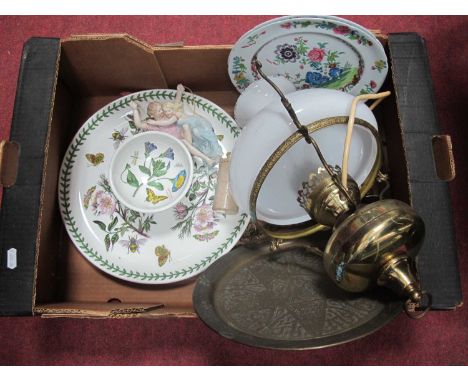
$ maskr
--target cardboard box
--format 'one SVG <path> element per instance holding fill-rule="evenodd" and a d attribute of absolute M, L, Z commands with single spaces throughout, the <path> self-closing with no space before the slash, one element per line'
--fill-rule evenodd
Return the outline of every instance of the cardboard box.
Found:
<path fill-rule="evenodd" d="M 57 194 L 58 173 L 66 149 L 77 130 L 96 110 L 124 94 L 146 89 L 175 88 L 178 82 L 188 86 L 193 92 L 214 102 L 231 114 L 238 94 L 230 82 L 226 68 L 231 46 L 152 47 L 127 35 L 87 35 L 70 37 L 66 40 L 34 38 L 25 43 L 15 105 L 11 138 L 17 144 L 4 144 L 1 167 L 2 185 L 11 187 L 5 189 L 0 217 L 0 315 L 41 315 L 45 317 L 196 317 L 192 304 L 193 279 L 182 283 L 159 286 L 142 285 L 125 282 L 103 273 L 88 262 L 71 242 L 60 217 Z M 433 292 L 435 309 L 452 309 L 462 302 L 448 191 L 445 181 L 454 178 L 454 169 L 449 137 L 440 137 L 433 103 L 432 88 L 423 41 L 415 34 L 378 36 L 387 48 L 391 65 L 387 81 L 382 89 L 389 89 L 394 94 L 378 107 L 376 114 L 383 137 L 386 169 L 390 176 L 393 196 L 414 205 L 426 221 L 427 237 L 419 259 L 419 265 L 423 287 Z M 421 69 L 408 78 L 409 63 Z"/>

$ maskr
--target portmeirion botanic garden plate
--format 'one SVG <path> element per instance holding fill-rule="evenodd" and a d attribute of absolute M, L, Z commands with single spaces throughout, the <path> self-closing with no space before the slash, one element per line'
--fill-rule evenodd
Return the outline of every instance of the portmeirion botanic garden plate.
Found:
<path fill-rule="evenodd" d="M 212 207 L 217 181 L 218 161 L 223 154 L 231 151 L 240 131 L 233 119 L 218 106 L 201 97 L 181 91 L 158 89 L 135 93 L 121 98 L 104 107 L 87 120 L 74 137 L 65 155 L 60 172 L 59 191 L 60 210 L 67 230 L 72 240 L 86 259 L 106 273 L 127 281 L 149 284 L 160 284 L 177 282 L 197 275 L 230 250 L 241 237 L 250 219 L 245 213 L 224 216 L 213 211 Z M 134 136 L 141 134 L 141 138 L 124 159 L 125 165 L 116 176 L 128 186 L 144 197 L 149 204 L 157 205 L 168 192 L 176 193 L 188 178 L 189 169 L 180 156 L 175 146 L 156 139 L 146 139 L 144 131 L 158 131 L 171 135 L 181 141 L 190 153 L 193 164 L 192 180 L 187 193 L 174 205 L 160 212 L 144 213 L 130 209 L 116 197 L 109 179 L 111 165 L 115 152 Z"/>
<path fill-rule="evenodd" d="M 241 37 L 233 47 L 228 60 L 229 75 L 234 86 L 241 92 L 252 82 L 260 78 L 251 62 L 255 56 L 262 64 L 263 71 L 268 75 L 282 75 L 294 83 L 297 89 L 316 87 L 341 90 L 354 95 L 377 92 L 385 80 L 387 72 L 387 60 L 383 46 L 371 33 L 351 22 L 335 17 L 284 17 L 266 22 Z"/>

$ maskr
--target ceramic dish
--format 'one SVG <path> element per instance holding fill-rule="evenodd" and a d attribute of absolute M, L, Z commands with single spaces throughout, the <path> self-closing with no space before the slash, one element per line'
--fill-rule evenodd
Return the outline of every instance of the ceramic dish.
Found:
<path fill-rule="evenodd" d="M 172 207 L 184 197 L 190 187 L 193 176 L 193 164 L 192 157 L 182 141 L 166 133 L 155 131 L 151 131 L 138 134 L 126 140 L 115 153 L 110 166 L 109 179 L 112 191 L 117 200 L 132 210 L 144 213 L 152 213 L 164 211 Z"/>
<path fill-rule="evenodd" d="M 258 29 L 277 21 L 283 21 L 292 19 L 296 20 L 303 19 L 309 20 L 314 19 L 336 21 L 347 21 L 348 25 L 353 26 L 356 30 L 360 30 L 364 35 L 368 35 L 369 37 L 373 37 L 374 35 L 371 31 L 360 25 L 352 21 L 335 16 L 331 15 L 325 15 L 321 16 L 315 15 L 286 15 L 288 16 L 283 16 L 271 19 L 259 24 L 250 30 L 245 33 L 239 40 L 246 38 Z"/>
<path fill-rule="evenodd" d="M 356 30 L 360 30 L 362 33 L 371 37 L 374 36 L 372 32 L 364 27 L 352 21 L 335 16 L 331 15 L 324 15 L 320 16 L 316 15 L 287 15 L 285 16 L 277 17 L 263 22 L 257 25 L 245 33 L 238 39 L 239 41 L 245 39 L 254 34 L 255 31 L 275 22 L 288 20 L 293 19 L 297 20 L 302 19 L 310 20 L 312 19 L 336 21 L 340 21 L 345 20 L 349 25 L 354 27 Z"/>
<path fill-rule="evenodd" d="M 241 210 L 248 211 L 250 194 L 255 180 L 264 164 L 281 143 L 297 130 L 281 101 L 277 100 L 269 104 L 258 114 L 249 121 L 242 131 L 231 156 L 230 181 L 232 196 Z M 322 164 L 312 147 L 302 140 L 283 156 L 273 168 L 264 183 L 257 202 L 257 214 L 259 219 L 272 224 L 281 225 L 297 224 L 310 220 L 309 216 L 297 201 L 297 192 L 311 171 L 315 171 Z M 354 96 L 336 90 L 322 89 L 307 89 L 288 94 L 287 96 L 302 124 L 308 124 L 325 118 L 348 115 Z M 349 163 L 349 173 L 360 186 L 370 172 L 377 154 L 377 144 L 371 132 L 356 124 L 351 141 Z M 345 124 L 335 124 L 313 133 L 314 138 L 320 147 L 327 162 L 331 165 L 341 165 L 346 129 Z M 357 107 L 356 116 L 377 128 L 377 122 L 372 112 L 366 105 L 361 103 Z"/>
<path fill-rule="evenodd" d="M 88 119 L 74 137 L 66 153 L 60 170 L 59 195 L 60 208 L 65 226 L 73 242 L 86 259 L 106 273 L 127 281 L 149 284 L 160 284 L 180 281 L 195 276 L 232 248 L 241 236 L 250 218 L 245 214 L 223 216 L 215 213 L 212 208 L 217 179 L 217 163 L 206 164 L 198 158 L 194 159 L 193 179 L 187 193 L 176 205 L 165 211 L 152 214 L 144 214 L 125 207 L 114 195 L 108 177 L 111 162 L 117 149 L 127 140 L 139 133 L 134 121 L 131 104 L 138 101 L 143 111 L 150 106 L 165 106 L 176 98 L 176 90 L 148 90 L 120 98 L 101 109 Z M 194 116 L 178 120 L 192 130 L 193 145 L 202 140 L 204 134 L 212 135 L 224 153 L 232 150 L 240 131 L 232 118 L 216 105 L 201 97 L 183 93 L 182 98 L 185 113 L 195 112 Z M 130 159 L 137 163 L 145 153 L 135 150 Z M 166 128 L 166 132 L 176 127 Z"/>
<path fill-rule="evenodd" d="M 385 80 L 387 72 L 387 59 L 382 45 L 372 34 L 356 24 L 336 17 L 287 17 L 271 20 L 262 24 L 243 36 L 233 47 L 228 60 L 228 69 L 231 80 L 236 88 L 241 92 L 258 77 L 251 64 L 255 54 L 262 64 L 264 72 L 268 75 L 283 75 L 294 83 L 297 89 L 320 87 L 341 90 L 355 95 L 365 93 L 377 92 Z"/>

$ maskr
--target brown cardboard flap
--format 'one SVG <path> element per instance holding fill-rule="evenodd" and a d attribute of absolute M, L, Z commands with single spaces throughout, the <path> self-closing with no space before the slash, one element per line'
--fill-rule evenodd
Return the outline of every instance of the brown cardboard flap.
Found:
<path fill-rule="evenodd" d="M 103 95 L 118 94 L 122 92 L 132 92 L 137 90 L 159 88 L 167 88 L 167 83 L 163 72 L 153 52 L 153 47 L 126 34 L 116 35 L 93 35 L 75 36 L 62 41 L 63 58 L 62 75 L 70 89 L 82 94 L 91 95 Z"/>
<path fill-rule="evenodd" d="M 231 46 L 193 46 L 184 48 L 164 47 L 155 48 L 154 54 L 167 80 L 167 83 L 170 88 L 175 88 L 179 82 L 198 92 L 202 91 L 222 91 L 228 89 L 232 89 L 232 86 L 227 69 L 227 64 Z"/>
<path fill-rule="evenodd" d="M 0 185 L 6 188 L 13 186 L 15 184 L 17 176 L 18 166 L 20 151 L 20 145 L 16 142 L 0 141 Z"/>
<path fill-rule="evenodd" d="M 455 163 L 453 153 L 452 143 L 450 135 L 436 135 L 432 137 L 432 145 L 434 157 L 435 166 L 437 175 L 441 180 L 446 181 L 451 181 L 455 178 L 456 174 Z"/>

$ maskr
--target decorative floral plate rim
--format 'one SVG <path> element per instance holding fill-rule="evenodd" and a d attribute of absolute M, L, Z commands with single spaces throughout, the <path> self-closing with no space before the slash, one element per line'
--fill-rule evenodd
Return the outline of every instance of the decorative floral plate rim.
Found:
<path fill-rule="evenodd" d="M 259 78 L 252 64 L 252 60 L 264 47 L 277 39 L 290 36 L 290 41 L 286 45 L 292 51 L 285 53 L 297 54 L 298 62 L 298 67 L 286 75 L 296 86 L 298 90 L 309 87 L 327 87 L 342 90 L 355 95 L 377 92 L 386 78 L 388 62 L 383 46 L 371 32 L 353 22 L 334 16 L 285 16 L 266 21 L 247 32 L 236 42 L 228 57 L 228 71 L 231 81 L 238 91 L 242 92 L 249 84 Z M 321 69 L 317 71 L 314 66 L 320 65 L 324 57 L 328 60 L 324 48 L 319 41 L 317 46 L 313 48 L 308 47 L 307 41 L 300 35 L 299 47 L 295 47 L 297 36 L 302 33 L 332 36 L 342 41 L 359 56 L 360 64 L 355 68 L 340 67 L 336 54 L 341 52 L 334 52 L 331 62 L 335 67 L 329 68 L 325 76 Z M 264 65 L 263 70 L 269 75 L 285 75 L 280 70 L 276 71 Z M 294 62 L 288 57 L 275 63 L 277 65 Z M 306 71 L 310 63 L 312 69 Z M 277 54 L 281 50 L 279 45 Z M 299 63 L 299 59 L 305 62 Z"/>
<path fill-rule="evenodd" d="M 206 244 L 202 254 L 190 263 L 183 259 L 180 268 L 166 271 L 155 268 L 147 271 L 130 268 L 121 264 L 117 258 L 113 258 L 106 253 L 106 248 L 111 248 L 121 241 L 128 242 L 128 252 L 136 247 L 137 254 L 139 244 L 137 239 L 121 240 L 124 236 L 117 238 L 106 234 L 105 246 L 97 247 L 90 231 L 83 230 L 83 225 L 90 225 L 94 223 L 84 219 L 84 204 L 88 208 L 93 203 L 88 193 L 94 194 L 94 199 L 109 197 L 110 189 L 104 188 L 99 195 L 95 185 L 86 191 L 82 200 L 79 190 L 73 190 L 72 185 L 76 180 L 72 177 L 75 169 L 84 166 L 83 153 L 89 162 L 88 167 L 93 169 L 107 160 L 103 153 L 85 154 L 84 150 L 88 138 L 101 127 L 105 120 L 110 117 L 124 117 L 129 111 L 130 102 L 170 101 L 175 99 L 177 91 L 166 89 L 152 89 L 138 92 L 119 98 L 105 106 L 92 115 L 79 129 L 69 145 L 62 162 L 58 184 L 59 206 L 64 225 L 72 241 L 83 256 L 100 270 L 122 280 L 144 284 L 164 284 L 181 281 L 195 276 L 231 249 L 241 237 L 249 221 L 248 215 L 241 212 L 234 216 L 227 217 L 225 221 L 219 224 L 219 231 L 225 230 L 224 234 L 217 236 L 218 244 L 214 245 L 208 240 L 200 241 L 201 245 Z M 235 141 L 241 131 L 234 120 L 224 111 L 212 102 L 200 96 L 184 93 L 182 97 L 182 103 L 192 106 L 205 117 L 216 121 L 216 127 Z M 161 259 L 167 260 L 171 255 L 165 246 L 167 243 L 162 242 L 154 250 L 155 260 L 161 267 Z M 108 223 L 95 223 L 102 231 L 111 231 L 116 229 L 116 216 Z M 115 145 L 120 136 L 123 140 L 126 132 L 106 130 Z M 145 227 L 151 227 L 154 222 L 151 216 L 139 216 L 139 224 Z M 103 186 L 108 187 L 105 177 L 101 176 L 98 180 Z M 106 207 L 97 206 L 101 209 L 95 208 L 99 213 L 104 212 Z M 193 251 L 188 242 L 186 247 Z"/>
<path fill-rule="evenodd" d="M 283 21 L 293 19 L 328 19 L 333 21 L 337 21 L 346 20 L 346 22 L 355 27 L 355 29 L 359 29 L 363 33 L 371 37 L 374 37 L 371 31 L 356 23 L 350 20 L 341 18 L 341 17 L 330 15 L 319 16 L 317 15 L 287 15 L 285 16 L 276 17 L 267 20 L 255 26 L 251 29 L 243 34 L 238 40 L 242 40 L 251 34 L 258 29 L 262 28 L 271 24 L 275 22 Z"/>

